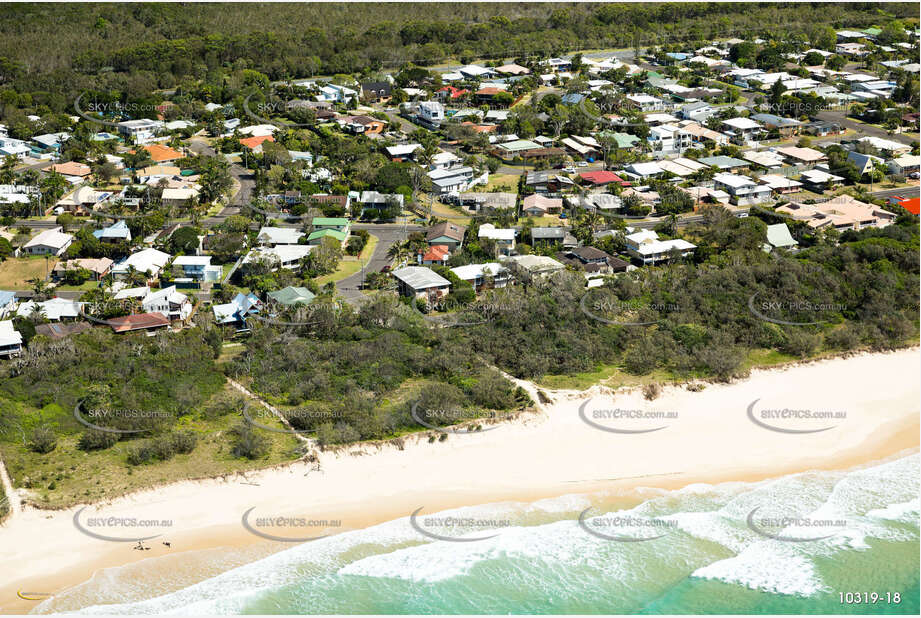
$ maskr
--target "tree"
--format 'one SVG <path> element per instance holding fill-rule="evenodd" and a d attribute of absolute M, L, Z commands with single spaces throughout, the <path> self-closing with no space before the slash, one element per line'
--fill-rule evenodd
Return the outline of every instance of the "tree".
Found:
<path fill-rule="evenodd" d="M 199 196 L 200 203 L 205 204 L 212 203 L 227 193 L 232 185 L 232 179 L 227 161 L 222 157 L 205 157 L 202 163 L 199 183 L 202 187 Z"/>
<path fill-rule="evenodd" d="M 0 184 L 14 184 L 16 178 L 15 169 L 18 163 L 18 159 L 14 156 L 8 154 L 3 160 L 2 166 L 0 166 Z"/>

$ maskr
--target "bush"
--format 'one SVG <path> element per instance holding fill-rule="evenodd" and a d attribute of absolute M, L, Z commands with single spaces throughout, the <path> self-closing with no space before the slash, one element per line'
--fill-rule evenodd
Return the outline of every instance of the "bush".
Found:
<path fill-rule="evenodd" d="M 643 395 L 646 400 L 651 401 L 657 399 L 660 395 L 662 391 L 661 385 L 657 383 L 651 383 L 643 386 Z"/>
<path fill-rule="evenodd" d="M 44 454 L 51 453 L 56 447 L 56 437 L 53 431 L 46 427 L 37 427 L 32 433 L 29 445 L 30 450 L 37 453 Z"/>
<path fill-rule="evenodd" d="M 90 451 L 106 449 L 114 445 L 118 440 L 118 435 L 113 433 L 90 429 L 82 434 L 78 441 L 78 449 L 85 451 Z"/>
<path fill-rule="evenodd" d="M 252 460 L 263 458 L 268 454 L 270 446 L 266 437 L 256 432 L 250 425 L 241 423 L 234 427 L 231 431 L 233 438 L 233 444 L 230 452 L 236 457 L 243 457 Z"/>
<path fill-rule="evenodd" d="M 128 449 L 127 458 L 128 463 L 132 465 L 141 465 L 161 461 L 167 461 L 177 454 L 183 454 L 192 452 L 197 444 L 197 436 L 191 432 L 175 432 L 165 435 L 149 439 Z"/>

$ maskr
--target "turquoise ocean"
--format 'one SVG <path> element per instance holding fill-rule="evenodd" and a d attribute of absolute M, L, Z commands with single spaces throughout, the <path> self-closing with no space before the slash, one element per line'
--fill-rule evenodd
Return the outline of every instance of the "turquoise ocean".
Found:
<path fill-rule="evenodd" d="M 919 455 L 913 454 L 849 470 L 801 473 L 755 483 L 694 484 L 675 491 L 641 489 L 628 495 L 571 495 L 530 503 L 502 503 L 455 509 L 438 515 L 509 523 L 487 531 L 485 527 L 439 528 L 438 534 L 463 538 L 494 536 L 470 542 L 441 541 L 422 535 L 411 526 L 408 517 L 278 550 L 279 544 L 267 548 L 170 556 L 98 573 L 93 579 L 40 604 L 34 613 L 64 611 L 91 614 L 498 614 L 532 613 L 539 614 L 832 613 L 919 614 Z M 591 506 L 584 523 L 591 527 L 596 518 L 618 517 L 631 523 L 616 534 L 633 538 L 651 536 L 643 521 L 669 522 L 661 539 L 622 543 L 590 534 L 578 521 L 580 513 Z M 749 513 L 757 511 L 837 524 L 818 532 L 798 523 L 769 529 L 785 540 L 777 540 L 750 527 Z M 841 603 L 841 593 L 873 593 L 881 599 L 875 603 Z"/>

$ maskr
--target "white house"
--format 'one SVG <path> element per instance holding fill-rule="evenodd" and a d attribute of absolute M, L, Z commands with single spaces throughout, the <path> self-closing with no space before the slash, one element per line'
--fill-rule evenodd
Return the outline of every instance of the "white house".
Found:
<path fill-rule="evenodd" d="M 690 255 L 697 246 L 683 239 L 659 240 L 657 232 L 650 230 L 643 230 L 625 236 L 626 245 L 628 254 L 646 264 L 653 264 L 657 262 L 669 260 L 676 253 L 682 257 Z"/>
<path fill-rule="evenodd" d="M 125 258 L 113 267 L 112 272 L 116 279 L 124 279 L 128 274 L 132 267 L 138 272 L 145 273 L 148 279 L 155 279 L 160 273 L 170 259 L 170 254 L 151 248 L 147 248 L 134 253 Z"/>
<path fill-rule="evenodd" d="M 50 255 L 59 256 L 63 254 L 73 242 L 74 237 L 70 234 L 64 233 L 62 227 L 57 227 L 42 232 L 33 238 L 26 244 L 22 247 L 22 252 L 32 255 Z"/>
<path fill-rule="evenodd" d="M 731 197 L 732 203 L 736 205 L 750 205 L 769 201 L 771 197 L 772 187 L 766 184 L 759 185 L 752 178 L 726 172 L 715 174 L 713 179 L 715 188 L 726 191 Z"/>
<path fill-rule="evenodd" d="M 516 230 L 513 228 L 497 228 L 493 225 L 488 223 L 480 226 L 478 233 L 478 238 L 483 239 L 489 239 L 495 242 L 498 254 L 508 256 L 514 251 Z"/>
<path fill-rule="evenodd" d="M 665 101 L 653 96 L 645 94 L 630 94 L 626 98 L 632 106 L 642 112 L 663 111 L 668 107 Z"/>
<path fill-rule="evenodd" d="M 192 304 L 187 296 L 177 291 L 176 286 L 174 285 L 150 293 L 142 299 L 142 305 L 144 312 L 148 313 L 155 312 L 159 313 L 172 320 L 178 319 L 183 320 L 187 318 L 191 313 L 192 309 Z"/>
<path fill-rule="evenodd" d="M 420 119 L 432 125 L 439 125 L 444 119 L 444 107 L 440 102 L 434 101 L 426 101 L 419 104 L 418 109 L 418 115 Z"/>
<path fill-rule="evenodd" d="M 0 357 L 8 357 L 17 356 L 21 353 L 23 340 L 21 334 L 14 329 L 12 320 L 0 321 Z"/>

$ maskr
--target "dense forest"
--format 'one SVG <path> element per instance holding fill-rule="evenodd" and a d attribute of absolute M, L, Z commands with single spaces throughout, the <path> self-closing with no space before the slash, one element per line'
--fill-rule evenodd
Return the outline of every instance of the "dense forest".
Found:
<path fill-rule="evenodd" d="M 478 58 L 517 58 L 593 48 L 629 48 L 757 34 L 769 40 L 806 40 L 816 46 L 828 27 L 866 27 L 890 16 L 915 18 L 917 8 L 909 3 L 698 3 L 550 3 L 426 3 L 423 7 L 414 3 L 232 4 L 5 4 L 0 7 L 0 92 L 27 93 L 59 113 L 81 89 L 118 90 L 141 97 L 158 88 L 173 88 L 187 79 L 211 81 L 227 69 L 256 69 L 273 79 L 376 71 L 412 63 L 429 65 L 452 59 L 468 61 Z"/>

